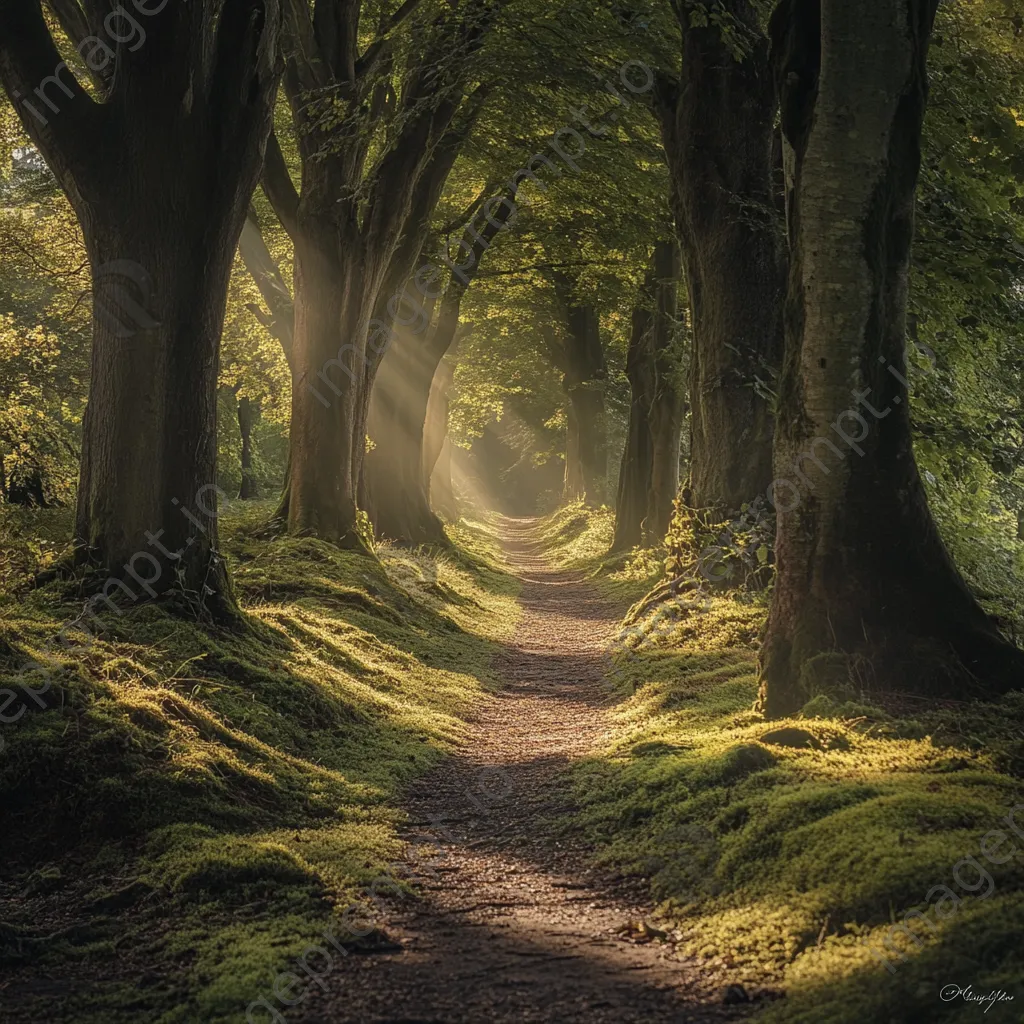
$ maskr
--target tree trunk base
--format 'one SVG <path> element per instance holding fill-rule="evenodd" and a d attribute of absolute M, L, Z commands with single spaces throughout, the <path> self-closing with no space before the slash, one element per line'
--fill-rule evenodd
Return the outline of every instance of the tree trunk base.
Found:
<path fill-rule="evenodd" d="M 893 693 L 907 693 L 919 696 L 962 700 L 987 699 L 1024 687 L 1024 653 L 993 632 L 969 628 L 961 633 L 930 636 L 891 635 L 886 641 L 842 651 L 819 639 L 815 643 L 809 635 L 790 641 L 768 642 L 761 653 L 760 684 L 757 706 L 769 719 L 791 716 L 815 696 L 827 696 L 838 701 L 861 700 Z"/>
<path fill-rule="evenodd" d="M 378 511 L 376 523 L 376 535 L 382 539 L 389 540 L 402 548 L 413 548 L 425 546 L 447 549 L 451 547 L 451 543 L 446 533 L 441 519 L 431 510 L 420 509 L 414 517 L 391 515 Z"/>
<path fill-rule="evenodd" d="M 175 584 L 157 592 L 155 597 L 139 584 L 138 579 L 126 574 L 113 574 L 98 562 L 94 552 L 80 544 L 48 570 L 35 576 L 34 585 L 39 588 L 58 581 L 66 584 L 66 599 L 72 600 L 88 599 L 81 618 L 87 627 L 90 622 L 114 621 L 123 614 L 143 605 L 155 604 L 176 617 L 229 629 L 234 632 L 250 632 L 250 620 L 238 604 L 224 559 L 218 555 L 212 555 L 203 574 L 203 591 L 183 591 Z M 191 576 L 197 571 L 193 565 L 188 571 Z M 167 568 L 173 572 L 176 566 L 172 562 Z"/>

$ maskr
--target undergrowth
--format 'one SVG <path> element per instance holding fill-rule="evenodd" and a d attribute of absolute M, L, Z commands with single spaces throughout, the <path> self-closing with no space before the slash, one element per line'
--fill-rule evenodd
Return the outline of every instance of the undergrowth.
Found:
<path fill-rule="evenodd" d="M 662 575 L 665 552 L 664 548 L 637 548 L 625 553 L 609 554 L 614 532 L 615 512 L 607 506 L 593 508 L 578 500 L 559 508 L 539 524 L 536 536 L 544 543 L 546 557 L 554 568 L 579 570 L 591 584 L 612 600 L 622 603 L 632 603 L 647 593 Z"/>
<path fill-rule="evenodd" d="M 573 769 L 579 810 L 568 824 L 593 844 L 599 864 L 649 879 L 661 924 L 682 947 L 750 989 L 785 994 L 767 1005 L 758 1019 L 783 1024 L 832 1024 L 956 1022 L 978 1019 L 1019 1022 L 1024 1006 L 1024 695 L 1017 693 L 990 704 L 868 698 L 842 703 L 818 696 L 794 719 L 768 722 L 753 708 L 757 693 L 757 645 L 769 602 L 762 592 L 713 592 L 699 597 L 671 595 L 625 626 L 611 649 L 614 665 L 609 677 L 623 695 L 605 748 Z M 562 564 L 600 573 L 595 538 L 605 536 L 604 514 L 579 509 L 554 516 L 545 526 L 549 538 L 561 544 Z M 939 995 L 943 985 L 973 986 L 975 994 L 1002 988 L 1016 1000 L 985 1007 Z M 997 865 L 982 855 L 981 842 L 990 831 L 1004 833 L 995 853 Z M 1016 831 L 1006 819 L 1016 804 Z"/>
<path fill-rule="evenodd" d="M 62 602 L 55 585 L 32 591 L 26 584 L 71 524 L 50 512 L 4 519 L 0 544 L 12 557 L 0 584 L 0 685 L 15 688 L 0 729 L 0 800 L 3 806 L 0 961 L 11 978 L 3 994 L 5 1021 L 136 1022 L 236 1022 L 296 955 L 397 858 L 397 798 L 403 786 L 437 762 L 461 738 L 465 715 L 493 684 L 488 666 L 496 645 L 514 627 L 516 582 L 497 566 L 489 538 L 473 523 L 453 528 L 454 549 L 440 556 L 382 547 L 377 561 L 312 539 L 257 540 L 271 505 L 232 503 L 219 522 L 239 601 L 254 627 L 247 636 L 205 627 L 148 604 L 104 619 L 104 628 L 72 656 L 55 655 L 52 640 L 81 609 Z M 50 682 L 39 703 L 16 687 L 23 682 L 40 690 Z M 18 983 L 40 974 L 61 979 L 50 986 Z M 53 543 L 31 547 L 25 538 L 42 534 Z"/>

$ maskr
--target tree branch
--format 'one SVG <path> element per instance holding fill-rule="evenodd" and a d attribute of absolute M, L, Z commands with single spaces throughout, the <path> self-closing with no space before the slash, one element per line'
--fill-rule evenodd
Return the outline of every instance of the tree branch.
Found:
<path fill-rule="evenodd" d="M 87 37 L 92 34 L 90 23 L 77 0 L 47 0 L 48 5 L 51 9 L 65 32 L 76 47 Z"/>
<path fill-rule="evenodd" d="M 76 197 L 79 192 L 79 179 L 96 161 L 97 120 L 101 117 L 101 108 L 93 101 L 61 58 L 43 17 L 40 0 L 0 0 L 0 78 L 12 101 L 26 131 L 67 193 Z"/>
<path fill-rule="evenodd" d="M 314 34 L 322 56 L 330 68 L 333 75 L 338 82 L 354 82 L 358 40 L 358 28 L 361 0 L 316 0 L 312 22 Z"/>
<path fill-rule="evenodd" d="M 378 36 L 369 44 L 364 52 L 355 62 L 355 80 L 361 80 L 371 73 L 388 51 L 389 36 L 419 5 L 422 0 L 406 0 L 391 16 L 383 18 Z"/>
<path fill-rule="evenodd" d="M 308 0 L 283 0 L 285 54 L 288 70 L 286 81 L 294 82 L 294 88 L 302 92 L 316 93 L 328 87 L 332 83 L 329 67 L 323 59 L 309 11 Z M 290 88 L 289 99 L 294 103 L 295 99 Z"/>
<path fill-rule="evenodd" d="M 419 6 L 421 0 L 404 0 L 397 10 L 387 19 L 384 28 L 384 35 L 399 27 L 405 19 Z"/>
<path fill-rule="evenodd" d="M 259 222 L 254 208 L 250 205 L 239 243 L 239 252 L 247 269 L 257 286 L 270 311 L 271 316 L 266 316 L 257 306 L 249 305 L 250 309 L 280 342 L 289 366 L 293 370 L 294 304 L 292 296 L 263 238 Z"/>
<path fill-rule="evenodd" d="M 285 159 L 275 132 L 272 131 L 268 139 L 263 173 L 261 181 L 262 188 L 286 232 L 294 239 L 298 224 L 298 216 L 300 197 L 292 180 Z"/>

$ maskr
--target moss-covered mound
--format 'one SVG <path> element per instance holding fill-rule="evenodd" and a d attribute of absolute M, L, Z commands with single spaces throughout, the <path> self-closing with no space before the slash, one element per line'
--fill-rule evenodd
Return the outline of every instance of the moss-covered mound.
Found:
<path fill-rule="evenodd" d="M 92 638 L 71 629 L 76 645 L 65 653 L 55 638 L 82 611 L 57 584 L 31 591 L 25 580 L 53 554 L 27 548 L 21 537 L 41 531 L 30 515 L 0 523 L 0 547 L 17 554 L 0 590 L 0 686 L 8 688 L 0 732 L 0 851 L 3 861 L 0 961 L 11 978 L 4 995 L 4 1021 L 211 1022 L 245 1020 L 245 1007 L 400 854 L 394 830 L 399 789 L 438 760 L 460 738 L 465 715 L 488 689 L 491 653 L 514 626 L 516 583 L 496 566 L 484 534 L 470 525 L 454 530 L 455 549 L 441 556 L 382 548 L 379 561 L 309 539 L 256 539 L 270 506 L 238 503 L 221 518 L 222 540 L 249 628 L 238 632 L 211 628 L 151 604 L 91 620 Z"/>
<path fill-rule="evenodd" d="M 993 1004 L 983 1019 L 1010 1022 L 1024 1020 L 1024 695 L 1016 693 L 992 705 L 815 698 L 796 719 L 768 723 L 756 710 L 756 638 L 766 610 L 764 599 L 740 594 L 714 596 L 697 605 L 680 600 L 661 607 L 624 632 L 615 654 L 615 678 L 627 699 L 618 707 L 616 733 L 602 754 L 579 765 L 575 776 L 581 809 L 572 825 L 585 830 L 604 863 L 647 878 L 681 947 L 726 967 L 738 983 L 785 992 L 759 1019 L 814 1024 L 976 1020 L 986 1007 L 939 989 L 972 986 L 974 995 L 1002 989 L 1017 999 Z"/>

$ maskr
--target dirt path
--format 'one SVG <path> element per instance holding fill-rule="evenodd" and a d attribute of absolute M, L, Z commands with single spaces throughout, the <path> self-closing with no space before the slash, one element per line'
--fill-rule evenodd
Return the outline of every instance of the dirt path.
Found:
<path fill-rule="evenodd" d="M 574 576 L 549 570 L 532 538 L 533 520 L 508 520 L 504 539 L 510 564 L 523 581 L 521 622 L 497 665 L 508 687 L 480 712 L 467 748 L 432 774 L 410 798 L 407 838 L 422 845 L 426 880 L 421 900 L 388 903 L 384 928 L 402 946 L 401 952 L 349 957 L 327 980 L 329 993 L 305 1006 L 304 1024 L 483 1024 L 487 1022 L 650 1022 L 717 1021 L 735 1016 L 735 1008 L 722 1006 L 722 979 L 676 957 L 671 945 L 636 942 L 619 933 L 622 926 L 650 916 L 640 890 L 594 874 L 586 866 L 586 853 L 552 827 L 551 818 L 571 805 L 563 774 L 567 763 L 592 751 L 606 727 L 610 695 L 603 678 L 608 665 L 605 649 L 617 618 L 616 611 Z M 427 860 L 429 844 L 439 844 L 444 856 Z"/>

